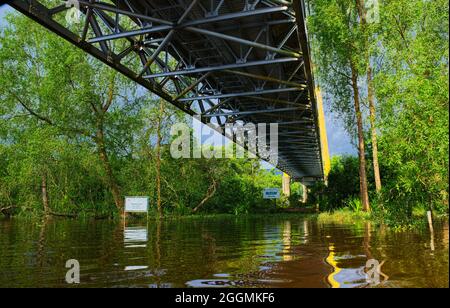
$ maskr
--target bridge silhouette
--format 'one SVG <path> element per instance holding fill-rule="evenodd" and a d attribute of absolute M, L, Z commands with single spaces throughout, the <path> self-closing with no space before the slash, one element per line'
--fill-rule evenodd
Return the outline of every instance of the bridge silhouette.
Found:
<path fill-rule="evenodd" d="M 321 97 L 315 85 L 305 21 L 306 12 L 303 0 L 115 0 L 100 2 L 96 0 L 78 1 L 67 1 L 78 7 L 81 14 L 76 26 L 68 24 L 65 18 L 70 6 L 63 1 L 14 0 L 6 3 L 74 45 L 103 62 L 191 116 L 199 116 L 204 124 L 211 124 L 222 129 L 228 123 L 279 123 L 279 163 L 277 167 L 293 178 L 306 184 L 324 179 L 329 167 L 328 149 Z M 111 48 L 113 42 L 122 44 L 124 49 Z"/>

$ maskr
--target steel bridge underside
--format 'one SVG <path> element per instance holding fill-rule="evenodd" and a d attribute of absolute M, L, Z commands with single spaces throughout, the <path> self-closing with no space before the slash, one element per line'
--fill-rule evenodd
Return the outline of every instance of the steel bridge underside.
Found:
<path fill-rule="evenodd" d="M 303 0 L 115 0 L 102 2 L 95 0 L 78 1 L 81 17 L 78 24 L 70 25 L 66 23 L 67 5 L 64 1 L 12 0 L 8 4 L 50 30 L 192 116 L 200 116 L 203 123 L 212 124 L 219 128 L 231 123 L 249 124 L 268 123 L 279 123 L 279 168 L 294 179 L 308 181 L 322 180 L 324 176 L 317 103 L 305 23 L 305 10 Z"/>

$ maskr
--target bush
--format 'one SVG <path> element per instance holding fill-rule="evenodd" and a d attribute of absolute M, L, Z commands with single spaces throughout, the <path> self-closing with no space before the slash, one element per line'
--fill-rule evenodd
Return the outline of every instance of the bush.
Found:
<path fill-rule="evenodd" d="M 326 186 L 324 183 L 318 183 L 311 188 L 311 192 L 309 202 L 314 205 L 318 204 L 321 210 L 328 211 L 341 208 L 348 206 L 349 200 L 353 200 L 359 198 L 359 165 L 357 157 L 349 156 L 336 156 L 332 158 L 331 165 L 331 170 L 328 177 L 328 182 Z"/>

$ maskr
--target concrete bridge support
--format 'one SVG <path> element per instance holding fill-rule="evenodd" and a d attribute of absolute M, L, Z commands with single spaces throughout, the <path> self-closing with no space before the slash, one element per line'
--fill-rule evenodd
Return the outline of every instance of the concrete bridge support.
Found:
<path fill-rule="evenodd" d="M 301 183 L 302 187 L 302 195 L 303 193 L 302 199 L 302 203 L 305 204 L 308 202 L 308 188 L 305 184 Z"/>
<path fill-rule="evenodd" d="M 291 182 L 291 178 L 289 175 L 284 173 L 282 179 L 282 191 L 285 196 L 290 197 L 291 195 L 291 188 L 290 186 Z"/>

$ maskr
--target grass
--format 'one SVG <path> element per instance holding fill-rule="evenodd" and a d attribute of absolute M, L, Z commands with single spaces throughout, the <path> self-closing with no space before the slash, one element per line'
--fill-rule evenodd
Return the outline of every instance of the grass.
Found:
<path fill-rule="evenodd" d="M 198 213 L 200 214 L 184 215 L 171 214 L 167 214 L 162 218 L 169 221 L 178 220 L 188 220 L 223 219 L 237 219 L 235 218 L 244 219 L 257 219 L 261 220 L 270 219 L 286 219 L 311 217 L 316 218 L 318 214 L 292 213 L 255 213 L 232 215 L 234 214 L 218 214 Z M 133 216 L 128 218 L 132 220 L 136 220 L 145 219 L 145 215 L 140 215 L 138 216 Z M 158 219 L 157 215 L 149 214 L 149 220 L 156 220 Z"/>
<path fill-rule="evenodd" d="M 360 210 L 356 210 L 350 207 L 339 209 L 337 209 L 331 212 L 326 212 L 320 213 L 317 217 L 317 222 L 325 224 L 355 224 L 367 222 L 373 223 L 376 225 L 384 225 L 395 231 L 405 231 L 415 229 L 428 229 L 427 213 L 427 209 L 419 207 L 414 208 L 412 215 L 408 220 L 400 220 L 400 218 L 392 218 L 384 213 L 377 211 L 367 213 Z M 433 213 L 434 222 L 437 223 L 448 219 L 448 214 Z"/>
<path fill-rule="evenodd" d="M 321 223 L 332 224 L 330 223 L 343 224 L 352 224 L 357 222 L 372 221 L 373 219 L 372 214 L 360 211 L 354 211 L 348 208 L 344 208 L 342 209 L 336 210 L 332 212 L 324 212 L 319 214 L 317 218 L 318 222 Z"/>
<path fill-rule="evenodd" d="M 164 215 L 164 220 L 168 221 L 185 220 L 203 220 L 226 219 L 258 219 L 262 220 L 275 219 L 284 219 L 307 218 L 317 219 L 318 223 L 329 224 L 354 224 L 367 222 L 371 222 L 375 224 L 382 224 L 390 227 L 395 230 L 400 230 L 423 228 L 427 227 L 426 207 L 415 207 L 411 216 L 408 221 L 400 220 L 397 216 L 388 215 L 382 211 L 374 209 L 374 213 L 364 213 L 357 202 L 348 202 L 347 207 L 329 212 L 324 212 L 319 214 L 313 213 L 290 213 L 282 212 L 260 213 L 238 214 L 200 213 L 196 214 L 168 213 Z M 21 211 L 14 217 L 36 218 L 44 216 L 42 212 L 34 210 L 35 211 Z M 78 219 L 94 219 L 93 213 L 83 211 L 79 214 Z M 129 221 L 138 221 L 147 219 L 145 215 L 130 215 Z M 149 212 L 149 220 L 158 220 L 157 214 L 154 210 Z M 435 211 L 434 216 L 436 221 L 443 219 L 448 219 L 448 214 L 439 216 Z M 114 215 L 108 219 L 120 219 L 118 215 Z M 0 213 L 0 218 L 4 217 Z"/>

